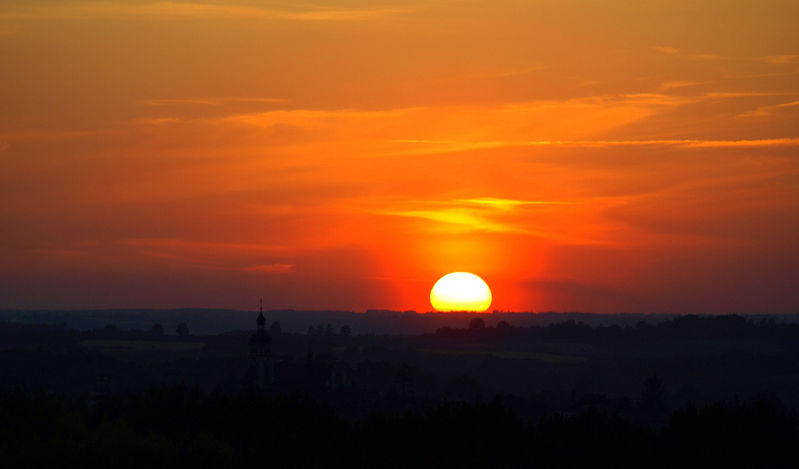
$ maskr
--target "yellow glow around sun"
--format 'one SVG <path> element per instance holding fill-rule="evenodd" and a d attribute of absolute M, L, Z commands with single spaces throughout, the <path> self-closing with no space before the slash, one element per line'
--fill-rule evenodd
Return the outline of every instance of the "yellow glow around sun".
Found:
<path fill-rule="evenodd" d="M 433 308 L 439 311 L 476 311 L 481 312 L 488 309 L 492 301 L 492 294 L 487 284 L 479 277 L 473 274 L 465 272 L 454 272 L 444 276 L 436 282 L 431 291 L 430 298 Z"/>

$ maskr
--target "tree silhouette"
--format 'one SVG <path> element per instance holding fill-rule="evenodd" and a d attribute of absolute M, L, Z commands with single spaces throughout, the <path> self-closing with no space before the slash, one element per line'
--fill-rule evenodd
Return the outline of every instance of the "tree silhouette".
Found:
<path fill-rule="evenodd" d="M 340 335 L 343 337 L 349 337 L 351 334 L 351 329 L 349 325 L 345 325 L 340 328 Z"/>
<path fill-rule="evenodd" d="M 664 403 L 663 399 L 664 391 L 664 386 L 662 381 L 657 375 L 653 374 L 646 379 L 644 383 L 644 387 L 641 394 L 641 402 L 643 407 L 647 409 L 657 409 L 663 407 Z"/>
<path fill-rule="evenodd" d="M 176 330 L 177 335 L 184 337 L 189 335 L 189 330 L 188 325 L 184 322 L 182 322 L 177 325 Z"/>
<path fill-rule="evenodd" d="M 472 330 L 482 330 L 486 328 L 485 323 L 483 319 L 481 318 L 474 318 L 470 320 L 469 325 L 469 329 Z"/>
<path fill-rule="evenodd" d="M 159 337 L 164 335 L 164 327 L 159 323 L 155 323 L 151 328 L 151 334 L 155 336 Z"/>
<path fill-rule="evenodd" d="M 274 321 L 271 325 L 270 328 L 270 332 L 273 336 L 278 335 L 280 335 L 282 331 L 280 323 L 278 321 Z"/>

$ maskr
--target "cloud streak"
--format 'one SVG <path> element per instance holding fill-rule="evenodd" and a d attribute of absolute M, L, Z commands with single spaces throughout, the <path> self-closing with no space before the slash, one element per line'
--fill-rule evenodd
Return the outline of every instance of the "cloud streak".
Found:
<path fill-rule="evenodd" d="M 547 140 L 525 141 L 446 141 L 424 140 L 401 140 L 397 142 L 430 146 L 430 152 L 444 152 L 505 147 L 552 147 L 575 148 L 601 148 L 647 146 L 669 146 L 689 148 L 724 148 L 747 147 L 794 147 L 799 146 L 799 138 L 777 138 L 773 139 L 725 140 L 685 139 L 618 140 Z"/>
<path fill-rule="evenodd" d="M 519 200 L 488 197 L 480 197 L 482 198 L 460 199 L 456 199 L 455 202 L 459 202 L 481 206 L 484 206 L 501 210 L 506 211 L 512 210 L 524 206 L 537 206 L 574 204 L 574 202 L 534 200 Z"/>
<path fill-rule="evenodd" d="M 799 64 L 799 55 L 779 55 L 775 56 L 768 56 L 763 59 L 764 62 L 772 64 L 780 65 Z"/>
<path fill-rule="evenodd" d="M 674 89 L 680 88 L 693 87 L 707 84 L 710 82 L 704 81 L 675 80 L 673 81 L 668 81 L 663 83 L 659 86 L 658 91 L 665 92 Z"/>
<path fill-rule="evenodd" d="M 178 98 L 166 99 L 152 99 L 141 101 L 141 104 L 148 106 L 192 105 L 213 106 L 219 106 L 232 103 L 263 103 L 267 104 L 278 103 L 283 103 L 287 101 L 282 98 L 273 98 L 224 97 L 220 98 L 188 98 L 182 99 Z"/>
<path fill-rule="evenodd" d="M 361 9 L 311 8 L 291 10 L 287 9 L 275 9 L 245 5 L 228 5 L 208 3 L 175 2 L 127 3 L 121 2 L 61 2 L 50 4 L 26 4 L 9 9 L 4 13 L 0 13 L 0 19 L 11 20 L 76 20 L 99 19 L 173 18 L 207 20 L 236 19 L 264 19 L 284 21 L 322 22 L 347 22 L 372 20 L 407 12 L 406 9 L 373 8 Z"/>
<path fill-rule="evenodd" d="M 799 100 L 789 102 L 766 106 L 762 106 L 750 112 L 738 115 L 741 117 L 762 117 L 771 115 L 778 111 L 782 109 L 794 108 L 799 107 Z"/>
<path fill-rule="evenodd" d="M 386 207 L 362 209 L 365 213 L 376 215 L 414 219 L 427 222 L 417 226 L 422 231 L 434 234 L 482 233 L 500 235 L 526 236 L 550 241 L 560 245 L 603 246 L 611 246 L 615 244 L 607 240 L 596 230 L 582 230 L 576 233 L 564 223 L 554 223 L 539 215 L 547 217 L 557 213 L 544 208 L 548 207 L 579 206 L 585 203 L 591 205 L 583 207 L 589 211 L 625 203 L 626 198 L 594 198 L 569 201 L 549 201 L 527 200 L 493 197 L 480 197 L 445 200 L 419 201 L 406 200 L 379 203 Z M 440 207 L 430 209 L 431 204 Z"/>
<path fill-rule="evenodd" d="M 490 220 L 469 210 L 457 208 L 449 208 L 451 209 L 433 210 L 382 210 L 374 211 L 375 214 L 414 218 L 428 220 L 441 223 L 455 229 L 453 231 L 480 231 L 506 233 L 524 233 L 527 231 L 518 227 Z"/>
<path fill-rule="evenodd" d="M 132 238 L 119 240 L 118 244 L 130 246 L 143 247 L 198 249 L 255 252 L 278 252 L 285 251 L 284 247 L 280 246 L 245 243 L 217 242 L 197 241 L 181 239 L 167 238 Z"/>
<path fill-rule="evenodd" d="M 275 264 L 266 264 L 258 265 L 242 268 L 241 270 L 254 272 L 273 273 L 282 274 L 291 273 L 294 271 L 295 265 L 291 264 L 285 264 L 277 263 Z"/>

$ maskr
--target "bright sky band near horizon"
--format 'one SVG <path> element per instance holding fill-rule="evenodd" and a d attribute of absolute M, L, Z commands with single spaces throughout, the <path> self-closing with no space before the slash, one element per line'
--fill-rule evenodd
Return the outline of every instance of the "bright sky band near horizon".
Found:
<path fill-rule="evenodd" d="M 799 1 L 445 1 L 201 2 L 0 0 L 0 308 L 225 307 L 252 309 L 262 295 L 267 308 L 326 309 L 428 309 L 432 283 L 448 272 L 471 271 L 489 282 L 494 298 L 492 309 L 526 311 L 722 313 L 799 312 Z"/>

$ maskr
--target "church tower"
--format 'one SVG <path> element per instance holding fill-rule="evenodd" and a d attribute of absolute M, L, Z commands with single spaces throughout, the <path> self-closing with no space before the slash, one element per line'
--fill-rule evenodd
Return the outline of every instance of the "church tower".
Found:
<path fill-rule="evenodd" d="M 265 329 L 266 320 L 263 314 L 261 298 L 259 310 L 259 314 L 256 320 L 257 328 L 255 333 L 250 337 L 250 348 L 251 358 L 255 371 L 256 386 L 260 389 L 265 389 L 274 383 L 274 364 L 272 358 L 271 351 L 272 337 Z"/>

